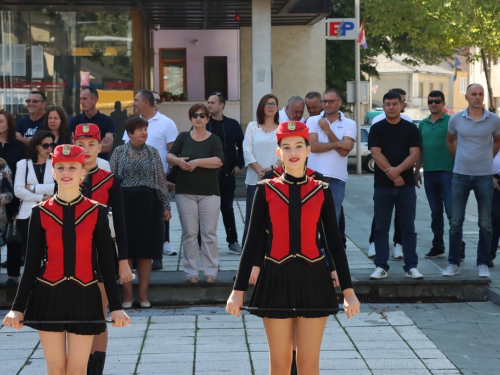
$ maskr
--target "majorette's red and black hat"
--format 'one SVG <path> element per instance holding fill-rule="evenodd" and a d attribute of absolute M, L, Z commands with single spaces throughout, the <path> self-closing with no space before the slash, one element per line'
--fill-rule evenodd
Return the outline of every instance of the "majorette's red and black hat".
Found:
<path fill-rule="evenodd" d="M 87 123 L 85 124 L 81 124 L 76 126 L 75 131 L 73 134 L 73 140 L 75 140 L 81 138 L 93 138 L 99 141 L 101 140 L 100 130 L 97 124 Z"/>
<path fill-rule="evenodd" d="M 282 138 L 293 136 L 299 136 L 305 138 L 308 142 L 308 135 L 309 133 L 307 125 L 305 123 L 298 121 L 287 121 L 279 124 L 276 135 L 278 144 Z"/>
<path fill-rule="evenodd" d="M 85 158 L 84 151 L 81 147 L 74 145 L 60 145 L 55 148 L 53 153 L 51 154 L 52 158 L 52 166 L 59 162 L 79 162 L 85 166 Z"/>

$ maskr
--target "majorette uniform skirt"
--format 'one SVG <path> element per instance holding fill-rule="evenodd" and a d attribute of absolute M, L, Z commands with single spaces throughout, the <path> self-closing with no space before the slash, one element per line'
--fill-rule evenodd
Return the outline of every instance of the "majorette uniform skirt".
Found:
<path fill-rule="evenodd" d="M 104 320 L 103 310 L 100 290 L 97 283 L 84 288 L 71 281 L 64 281 L 53 287 L 36 280 L 28 302 L 24 317 L 25 320 L 35 320 L 39 321 L 56 320 Z M 25 324 L 34 329 L 45 331 L 58 332 L 66 331 L 72 333 L 83 335 L 92 335 L 99 334 L 105 331 L 106 327 L 106 323 L 94 324 L 96 323 L 84 324 L 57 323 L 59 324 Z"/>
<path fill-rule="evenodd" d="M 163 211 L 161 203 L 158 198 L 156 190 L 145 187 L 131 187 L 129 188 L 122 188 L 123 194 L 125 217 L 127 233 L 127 242 L 128 258 L 133 259 L 149 259 L 161 257 L 164 240 L 164 228 Z"/>
<path fill-rule="evenodd" d="M 339 307 L 330 273 L 325 261 L 321 261 L 313 266 L 300 259 L 295 258 L 281 266 L 267 259 L 264 263 L 249 304 L 250 307 L 271 308 L 281 308 L 334 309 Z M 334 312 L 316 311 L 256 311 L 251 313 L 260 317 L 281 319 L 301 317 L 310 318 L 323 317 L 334 314 Z"/>

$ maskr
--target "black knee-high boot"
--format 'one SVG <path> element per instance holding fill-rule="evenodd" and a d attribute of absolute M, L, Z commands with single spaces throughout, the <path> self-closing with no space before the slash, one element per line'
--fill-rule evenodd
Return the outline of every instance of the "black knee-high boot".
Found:
<path fill-rule="evenodd" d="M 92 355 L 91 354 L 92 359 L 91 362 L 89 359 L 89 366 L 87 371 L 87 375 L 102 375 L 103 373 L 106 355 L 106 353 L 97 351 Z"/>
<path fill-rule="evenodd" d="M 90 375 L 91 373 L 94 361 L 94 354 L 90 354 L 89 356 L 87 368 L 87 375 Z"/>
<path fill-rule="evenodd" d="M 296 351 L 293 351 L 293 357 L 291 367 L 291 375 L 297 375 L 297 371 L 296 358 Z"/>

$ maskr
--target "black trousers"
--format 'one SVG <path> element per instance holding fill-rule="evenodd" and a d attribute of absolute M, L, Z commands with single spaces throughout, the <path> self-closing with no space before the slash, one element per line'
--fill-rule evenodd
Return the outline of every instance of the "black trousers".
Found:
<path fill-rule="evenodd" d="M 29 222 L 29 218 L 27 219 L 17 219 L 17 225 L 22 238 L 22 242 L 18 244 L 11 243 L 7 243 L 7 272 L 8 276 L 15 277 L 20 276 L 20 269 L 23 263 L 22 260 L 26 252 L 27 241 Z"/>
<path fill-rule="evenodd" d="M 236 227 L 233 205 L 234 199 L 234 194 L 236 186 L 235 176 L 231 175 L 227 176 L 223 170 L 218 173 L 218 178 L 220 194 L 220 208 L 226 233 L 226 240 L 228 244 L 231 244 L 238 241 L 238 237 Z"/>

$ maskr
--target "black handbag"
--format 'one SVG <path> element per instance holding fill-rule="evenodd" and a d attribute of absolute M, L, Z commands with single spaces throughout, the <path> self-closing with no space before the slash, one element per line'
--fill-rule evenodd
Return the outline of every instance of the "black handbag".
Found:
<path fill-rule="evenodd" d="M 171 183 L 174 184 L 176 183 L 177 175 L 179 170 L 179 166 L 177 165 L 173 165 L 175 166 L 170 166 L 166 174 L 166 180 Z M 179 152 L 179 156 L 182 150 L 185 140 L 187 136 L 188 132 L 185 132 L 183 137 L 182 140 L 183 140 L 182 144 L 181 149 Z"/>
<path fill-rule="evenodd" d="M 20 232 L 19 231 L 17 224 L 17 214 L 13 219 L 13 220 L 8 223 L 6 231 L 6 241 L 7 243 L 18 244 L 22 241 Z"/>
<path fill-rule="evenodd" d="M 19 229 L 17 225 L 17 219 L 22 203 L 22 201 L 20 201 L 18 211 L 16 215 L 7 225 L 6 233 L 5 238 L 7 243 L 18 244 L 22 242 L 21 233 L 20 235 Z M 28 165 L 28 159 L 26 159 L 26 169 L 25 182 L 27 185 Z"/>

